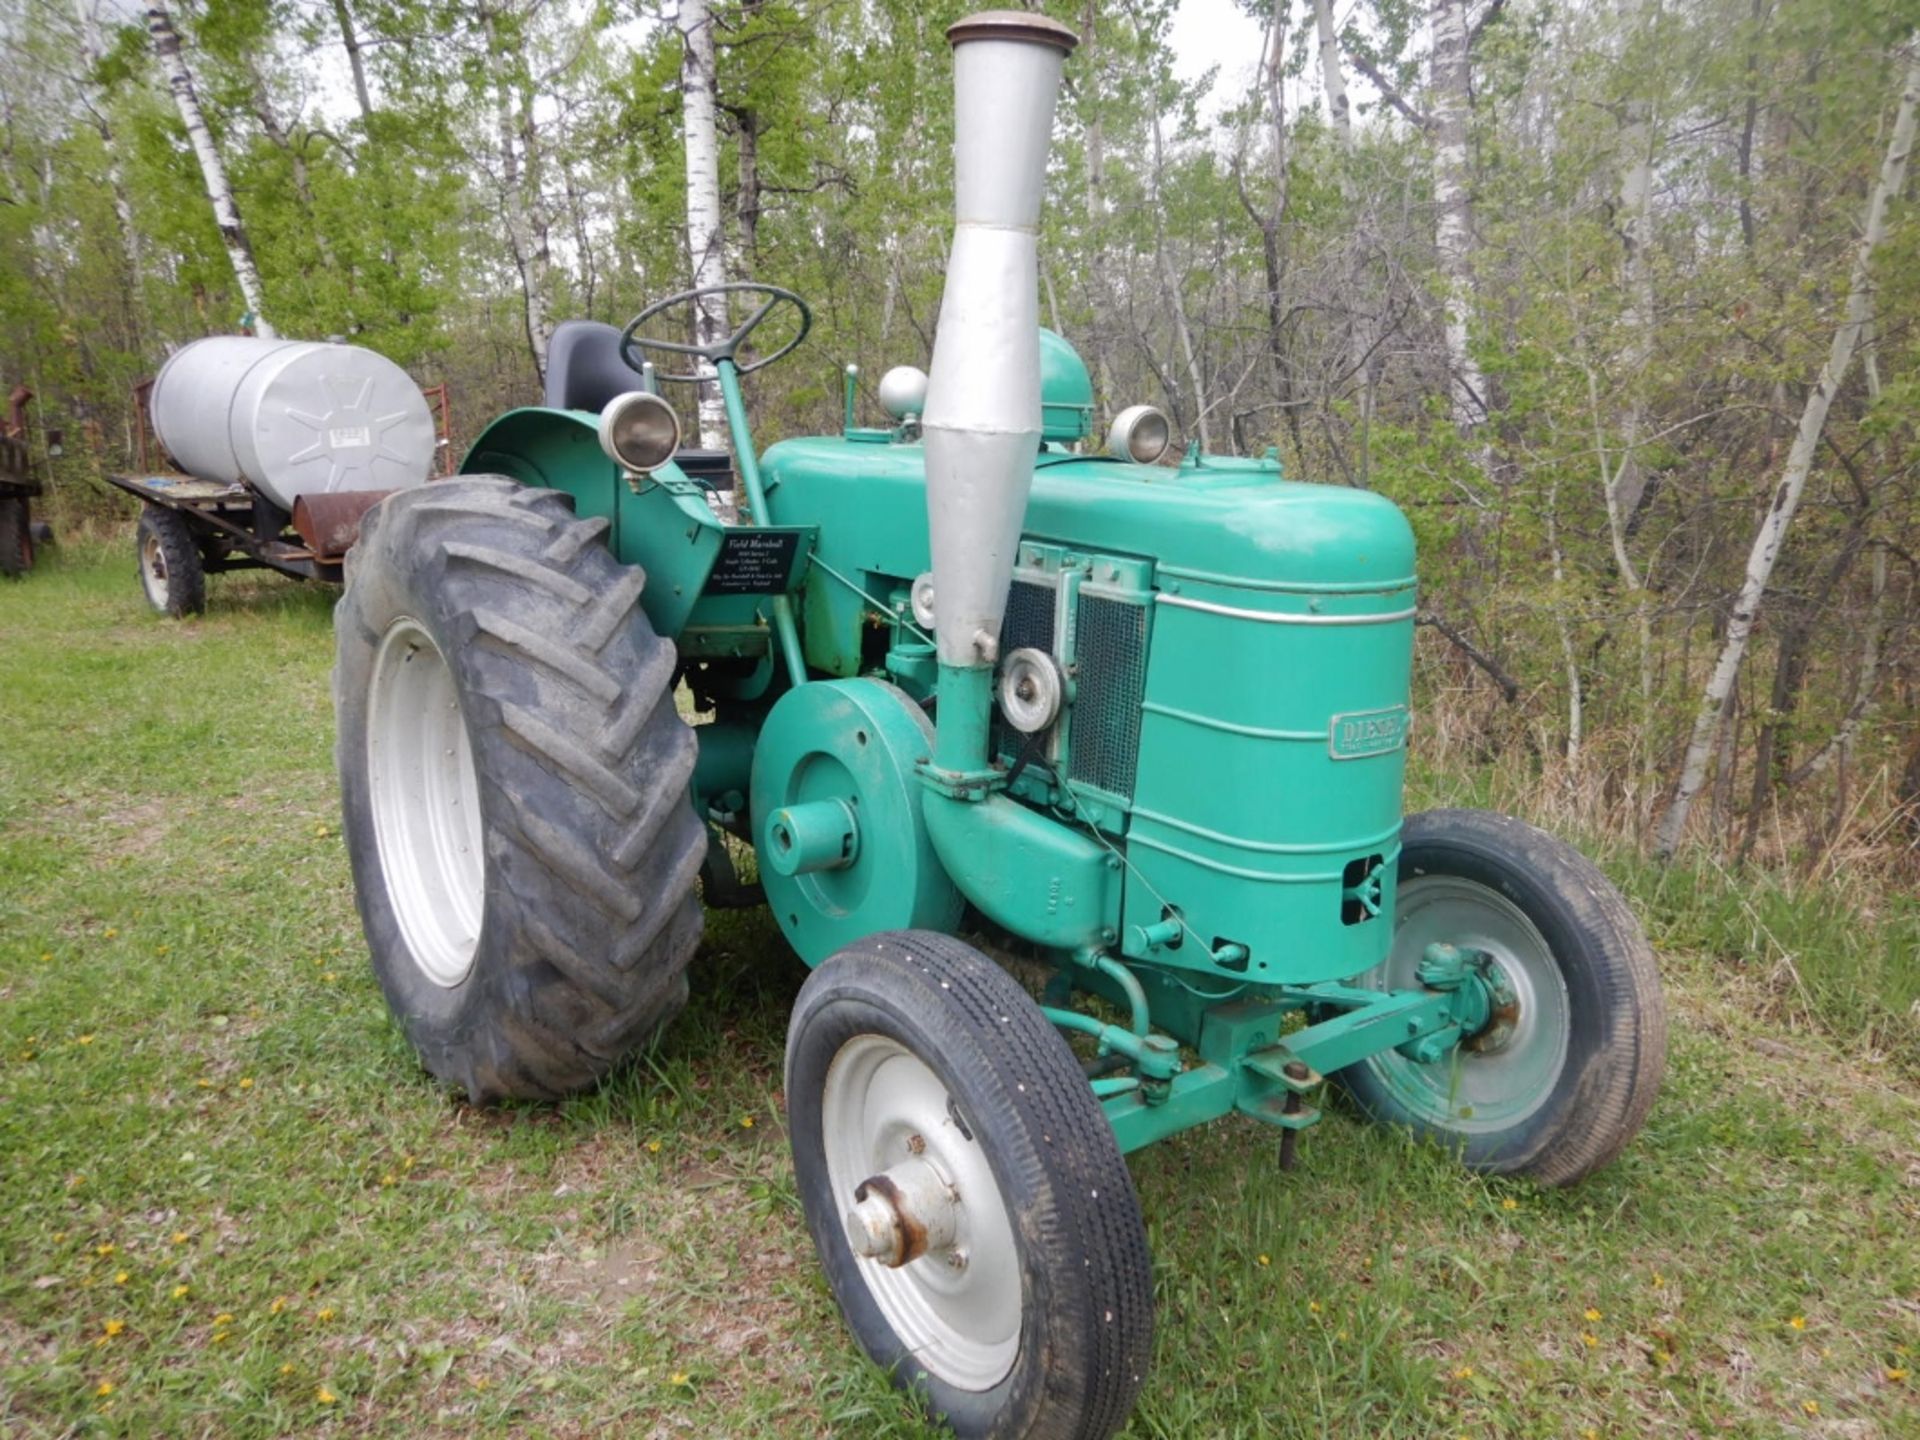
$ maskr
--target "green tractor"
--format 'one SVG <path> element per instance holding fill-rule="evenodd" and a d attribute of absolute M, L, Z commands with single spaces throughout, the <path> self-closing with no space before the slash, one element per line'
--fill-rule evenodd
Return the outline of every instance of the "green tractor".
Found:
<path fill-rule="evenodd" d="M 761 897 L 810 973 L 792 1013 L 784 1071 L 793 1163 L 809 1229 L 845 1318 L 865 1351 L 966 1436 L 1108 1436 L 1125 1422 L 1150 1364 L 1154 1294 L 1145 1229 L 1125 1154 L 1236 1111 L 1279 1128 L 1286 1158 L 1331 1077 L 1373 1118 L 1436 1139 L 1474 1169 L 1569 1184 L 1615 1157 L 1646 1118 L 1664 1066 L 1664 1015 L 1652 951 L 1621 899 L 1591 863 L 1537 829 L 1491 813 L 1401 814 L 1415 608 L 1413 536 L 1398 509 L 1373 493 L 1286 481 L 1277 462 L 1198 454 L 1166 464 L 1167 422 L 1145 406 L 1124 412 L 1094 454 L 1092 390 L 1078 356 L 1037 324 L 1036 231 L 1053 104 L 1073 33 L 1033 13 L 987 12 L 954 25 L 958 218 L 930 376 L 901 368 L 881 383 L 885 428 L 845 430 L 754 451 L 739 380 L 805 336 L 805 303 L 771 286 L 734 335 L 698 349 L 648 338 L 662 301 L 626 328 L 565 326 L 551 363 L 548 403 L 492 422 L 455 479 L 394 494 L 367 518 L 337 614 L 338 761 L 359 908 L 383 990 L 429 1070 L 480 1100 L 578 1091 L 657 1033 L 682 1005 L 707 903 Z M 705 361 L 726 399 L 744 514 L 717 514 L 706 455 L 685 450 L 647 353 Z M 992 936 L 1051 967 L 1040 998 L 965 940 L 959 930 Z M 748 334 L 785 310 L 793 339 L 748 358 Z M 726 835 L 756 851 L 757 887 L 738 883 Z"/>

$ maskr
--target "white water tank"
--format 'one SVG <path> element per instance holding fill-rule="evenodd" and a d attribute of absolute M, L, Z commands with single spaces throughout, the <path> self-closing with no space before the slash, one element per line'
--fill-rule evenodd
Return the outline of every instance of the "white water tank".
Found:
<path fill-rule="evenodd" d="M 187 344 L 170 357 L 156 377 L 148 405 L 159 442 L 182 470 L 199 478 L 231 483 L 244 481 L 289 512 L 301 495 L 404 488 L 424 483 L 432 469 L 438 435 L 421 391 L 398 365 L 374 352 L 350 345 L 240 337 L 213 337 Z"/>

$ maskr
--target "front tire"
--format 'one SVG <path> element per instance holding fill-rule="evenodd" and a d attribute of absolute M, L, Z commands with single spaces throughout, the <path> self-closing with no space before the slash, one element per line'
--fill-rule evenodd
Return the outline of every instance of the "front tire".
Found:
<path fill-rule="evenodd" d="M 902 1387 L 921 1390 L 959 1437 L 1076 1437 L 1103 1440 L 1126 1423 L 1151 1356 L 1153 1312 L 1150 1261 L 1138 1200 L 1110 1125 L 1067 1044 L 1021 987 L 992 961 L 958 940 L 929 931 L 876 934 L 831 956 L 808 978 L 794 1007 L 787 1045 L 786 1086 L 796 1178 L 809 1227 L 838 1303 L 862 1349 Z M 902 1237 L 919 1236 L 923 1250 L 875 1257 L 867 1215 L 886 1194 L 901 1194 Z"/>
<path fill-rule="evenodd" d="M 671 696 L 677 656 L 638 609 L 642 572 L 619 564 L 601 541 L 608 522 L 576 520 L 566 496 L 493 477 L 473 477 L 402 491 L 370 511 L 347 561 L 347 588 L 336 610 L 335 700 L 345 832 L 368 949 L 387 1000 L 430 1073 L 464 1087 L 475 1103 L 506 1097 L 555 1098 L 588 1086 L 676 1015 L 688 995 L 685 968 L 701 938 L 702 914 L 693 884 L 706 849 L 703 828 L 687 797 L 696 745 Z"/>
<path fill-rule="evenodd" d="M 198 545 L 189 524 L 177 511 L 148 503 L 143 506 L 135 535 L 139 577 L 149 605 L 158 613 L 177 618 L 204 612 L 206 604 L 205 574 Z"/>
<path fill-rule="evenodd" d="M 1357 982 L 1383 989 L 1418 989 L 1418 965 L 1428 944 L 1442 942 L 1488 954 L 1514 993 L 1515 1012 L 1502 1026 L 1435 1063 L 1421 1064 L 1390 1050 L 1339 1072 L 1338 1079 L 1373 1119 L 1406 1128 L 1458 1151 L 1465 1165 L 1484 1173 L 1525 1174 L 1544 1186 L 1569 1185 L 1613 1160 L 1640 1129 L 1653 1103 L 1664 1069 L 1667 1028 L 1654 954 L 1626 902 L 1595 866 L 1565 843 L 1512 817 L 1473 810 L 1436 810 L 1410 816 L 1403 829 L 1392 949 L 1387 960 Z"/>

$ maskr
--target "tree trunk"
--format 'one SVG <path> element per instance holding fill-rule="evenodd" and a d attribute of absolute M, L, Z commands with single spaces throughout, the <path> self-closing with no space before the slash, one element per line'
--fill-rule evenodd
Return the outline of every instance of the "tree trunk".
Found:
<path fill-rule="evenodd" d="M 144 289 L 145 265 L 140 233 L 136 225 L 121 159 L 119 141 L 104 112 L 89 101 L 88 106 L 107 157 L 109 183 L 128 274 L 128 313 L 130 332 L 138 339 L 144 329 Z M 89 0 L 75 0 L 76 17 L 80 28 L 82 58 L 89 73 L 101 62 L 103 52 L 97 16 Z"/>
<path fill-rule="evenodd" d="M 504 74 L 495 80 L 496 118 L 501 158 L 501 207 L 509 244 L 520 282 L 524 331 L 538 378 L 544 384 L 553 325 L 549 307 L 550 256 L 544 219 L 538 212 L 537 140 L 529 97 L 521 97 L 517 108 L 514 88 Z"/>
<path fill-rule="evenodd" d="M 1318 51 L 1331 128 L 1343 151 L 1350 150 L 1352 145 L 1352 132 L 1350 108 L 1340 56 L 1340 47 L 1334 24 L 1331 0 L 1313 0 L 1318 38 Z"/>
<path fill-rule="evenodd" d="M 279 119 L 263 77 L 256 68 L 252 71 L 255 93 L 255 114 L 268 140 L 287 157 L 292 183 L 312 234 L 321 263 L 330 270 L 336 268 L 336 257 L 324 229 L 318 223 L 310 178 L 303 150 Z"/>
<path fill-rule="evenodd" d="M 1724 707 L 1737 677 L 1778 555 L 1802 495 L 1833 397 L 1844 381 L 1872 311 L 1872 256 L 1885 235 L 1888 206 L 1903 189 L 1920 106 L 1920 33 L 1909 41 L 1915 48 L 1905 76 L 1896 119 L 1878 180 L 1871 192 L 1851 272 L 1847 300 L 1825 364 L 1808 397 L 1781 482 L 1754 538 L 1744 582 L 1733 610 L 1719 660 L 1711 676 L 1693 728 L 1676 791 L 1657 833 L 1656 852 L 1666 858 L 1676 851 L 1693 802 L 1704 783 Z"/>
<path fill-rule="evenodd" d="M 1469 326 L 1473 303 L 1469 130 L 1471 99 L 1467 0 L 1433 0 L 1430 13 L 1432 30 L 1430 72 L 1434 202 L 1437 210 L 1436 248 L 1443 285 L 1444 335 L 1452 419 L 1463 436 L 1472 436 L 1486 417 L 1487 384 L 1469 348 Z"/>
<path fill-rule="evenodd" d="M 683 42 L 682 80 L 687 204 L 687 243 L 693 287 L 700 288 L 725 284 L 726 274 L 718 169 L 715 45 L 708 0 L 681 0 L 678 23 Z M 726 449 L 728 430 L 724 405 L 717 383 L 709 379 L 698 386 L 698 423 L 702 447 Z M 714 296 L 695 306 L 694 325 L 697 344 L 714 345 L 725 337 L 728 326 L 725 296 Z"/>
<path fill-rule="evenodd" d="M 147 27 L 201 169 L 218 228 L 255 333 L 264 338 L 279 338 L 264 313 L 263 288 L 249 241 L 223 163 L 204 118 L 180 38 L 166 9 L 156 6 L 146 12 Z"/>
<path fill-rule="evenodd" d="M 1645 90 L 1648 80 L 1637 72 L 1631 82 L 1637 91 L 1626 101 L 1619 148 L 1621 237 L 1624 249 L 1625 307 L 1621 323 L 1627 334 L 1621 369 L 1631 393 L 1623 414 L 1621 457 L 1614 471 L 1613 494 L 1608 497 L 1610 521 L 1623 529 L 1631 525 L 1645 491 L 1645 477 L 1636 452 L 1644 415 L 1639 385 L 1653 352 L 1654 299 L 1650 260 L 1651 240 L 1652 107 Z M 1637 32 L 1641 9 L 1640 0 L 1628 0 L 1622 9 L 1632 30 Z M 1637 33 L 1629 33 L 1626 51 L 1630 70 L 1638 71 L 1631 57 L 1646 50 Z"/>
<path fill-rule="evenodd" d="M 371 120 L 373 111 L 362 46 L 356 35 L 348 0 L 331 0 L 332 8 L 349 62 L 358 109 L 363 120 Z"/>
<path fill-rule="evenodd" d="M 1194 429 L 1204 453 L 1212 448 L 1207 418 L 1204 380 L 1188 318 L 1183 289 L 1172 261 L 1161 196 L 1164 148 L 1161 118 L 1156 104 L 1151 119 L 1153 162 L 1150 178 L 1150 202 L 1153 215 L 1157 263 L 1188 377 L 1189 391 L 1192 400 Z"/>

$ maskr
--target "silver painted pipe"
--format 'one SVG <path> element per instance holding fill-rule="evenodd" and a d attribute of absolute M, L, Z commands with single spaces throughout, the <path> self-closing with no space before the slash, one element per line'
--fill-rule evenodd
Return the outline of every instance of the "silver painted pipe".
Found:
<path fill-rule="evenodd" d="M 1073 30 L 1044 16 L 1020 11 L 988 11 L 965 18 L 946 32 L 955 52 L 956 119 L 956 224 L 931 366 L 923 423 L 938 659 L 945 665 L 968 667 L 993 663 L 1041 434 L 1038 311 L 1037 228 L 1057 93 L 1065 58 L 1078 42 Z"/>

